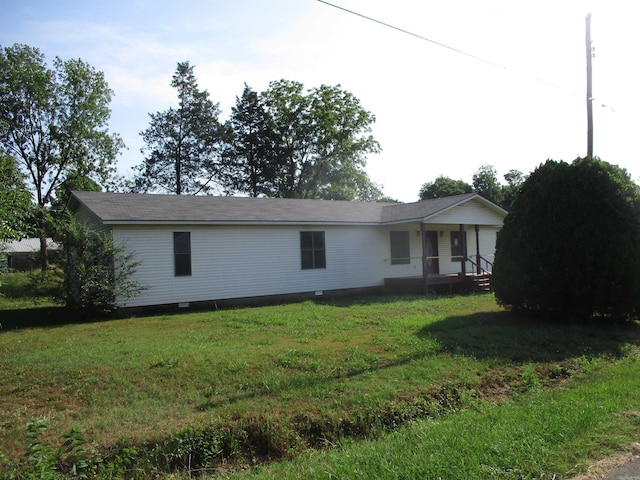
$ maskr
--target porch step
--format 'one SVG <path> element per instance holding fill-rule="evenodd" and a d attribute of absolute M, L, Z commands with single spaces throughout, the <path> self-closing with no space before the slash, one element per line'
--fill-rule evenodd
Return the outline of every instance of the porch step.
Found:
<path fill-rule="evenodd" d="M 478 292 L 484 292 L 488 293 L 492 291 L 491 278 L 491 273 L 482 273 L 484 274 L 474 275 L 473 278 L 474 290 Z"/>

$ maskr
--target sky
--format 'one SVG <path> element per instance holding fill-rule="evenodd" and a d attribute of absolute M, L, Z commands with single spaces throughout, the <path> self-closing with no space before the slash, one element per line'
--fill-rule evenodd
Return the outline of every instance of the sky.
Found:
<path fill-rule="evenodd" d="M 102 72 L 114 93 L 110 130 L 120 134 L 128 148 L 118 159 L 118 174 L 131 177 L 133 166 L 143 163 L 141 132 L 149 126 L 149 114 L 177 106 L 176 90 L 169 86 L 178 62 L 191 62 L 200 88 L 209 92 L 211 101 L 220 104 L 222 121 L 227 119 L 245 84 L 258 92 L 265 90 L 271 81 L 284 79 L 302 82 L 306 88 L 337 84 L 354 95 L 377 119 L 371 131 L 382 147 L 381 153 L 368 156 L 366 171 L 387 196 L 405 202 L 417 201 L 421 185 L 442 175 L 471 183 L 473 174 L 483 165 L 492 165 L 500 178 L 512 168 L 527 174 L 548 159 L 570 161 L 587 154 L 586 62 L 585 19 L 590 12 L 593 61 L 594 156 L 627 169 L 635 181 L 640 183 L 640 3 L 636 0 L 393 0 L 333 0 L 329 3 L 371 18 L 376 22 L 316 0 L 111 0 L 0 0 L 0 46 L 22 43 L 39 49 L 48 60 L 80 58 Z"/>

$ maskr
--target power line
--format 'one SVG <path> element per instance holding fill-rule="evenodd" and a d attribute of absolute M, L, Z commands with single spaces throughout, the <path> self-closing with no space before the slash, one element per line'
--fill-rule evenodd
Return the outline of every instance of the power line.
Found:
<path fill-rule="evenodd" d="M 329 6 L 359 17 L 373 22 L 419 39 L 436 45 L 468 57 L 482 62 L 506 71 L 516 72 L 513 69 L 459 49 L 442 43 L 385 22 L 337 5 L 331 3 L 325 0 L 316 0 L 319 2 Z M 532 77 L 535 81 L 557 89 L 564 90 L 564 88 L 536 77 Z M 576 95 L 574 91 L 571 95 Z"/>
<path fill-rule="evenodd" d="M 508 67 L 496 63 L 477 56 L 461 50 L 436 41 L 423 36 L 395 26 L 373 18 L 334 4 L 328 2 L 324 0 L 317 0 L 319 2 L 362 18 L 371 21 L 400 32 L 417 38 L 431 43 L 477 60 L 508 71 Z"/>
<path fill-rule="evenodd" d="M 329 6 L 378 24 L 386 27 L 428 42 L 468 57 L 501 69 L 505 71 L 516 73 L 516 70 L 475 55 L 415 33 L 368 16 L 329 2 L 325 0 L 316 0 L 319 2 Z M 537 82 L 559 90 L 565 91 L 573 96 L 577 96 L 577 92 L 568 90 L 563 87 L 534 76 L 523 73 L 524 76 L 527 76 Z M 614 112 L 617 111 L 612 107 L 603 103 L 599 105 Z M 594 101 L 597 99 L 593 98 L 590 100 Z"/>

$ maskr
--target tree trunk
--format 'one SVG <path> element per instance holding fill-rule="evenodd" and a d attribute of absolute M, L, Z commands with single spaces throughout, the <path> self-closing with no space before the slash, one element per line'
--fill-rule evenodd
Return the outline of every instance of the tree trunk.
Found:
<path fill-rule="evenodd" d="M 49 266 L 48 257 L 47 235 L 46 228 L 46 220 L 45 215 L 42 210 L 38 215 L 38 226 L 40 245 L 40 259 L 41 271 L 43 272 L 47 271 Z"/>

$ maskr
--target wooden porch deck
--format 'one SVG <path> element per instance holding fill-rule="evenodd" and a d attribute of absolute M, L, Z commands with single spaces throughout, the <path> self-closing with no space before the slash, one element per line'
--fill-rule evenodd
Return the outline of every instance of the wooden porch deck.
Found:
<path fill-rule="evenodd" d="M 455 273 L 453 274 L 433 274 L 428 276 L 426 285 L 427 284 L 429 292 L 448 293 L 467 291 L 491 291 L 490 274 L 466 273 L 468 274 Z M 425 279 L 421 276 L 406 277 L 384 278 L 384 286 L 387 291 L 391 293 L 404 294 L 425 294 Z"/>

